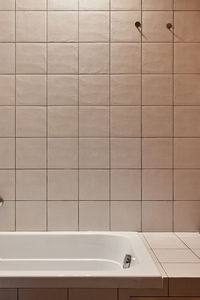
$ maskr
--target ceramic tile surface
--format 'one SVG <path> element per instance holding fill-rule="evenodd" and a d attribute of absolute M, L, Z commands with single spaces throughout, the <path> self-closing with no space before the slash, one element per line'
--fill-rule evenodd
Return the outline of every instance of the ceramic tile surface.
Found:
<path fill-rule="evenodd" d="M 159 262 L 159 268 L 162 266 L 167 275 L 170 279 L 177 278 L 199 278 L 200 274 L 200 258 L 199 254 L 200 244 L 200 234 L 198 233 L 187 232 L 167 233 L 155 233 L 143 233 L 142 238 L 145 242 L 147 249 L 150 247 L 149 253 Z M 193 248 L 196 247 L 196 250 Z"/>
<path fill-rule="evenodd" d="M 200 114 L 200 33 L 200 7 L 199 0 L 0 0 L 0 194 L 6 202 L 4 207 L 0 209 L 0 230 L 115 230 L 167 232 L 171 231 L 198 232 L 200 227 L 200 128 L 199 124 Z M 156 237 L 148 236 L 149 242 L 161 249 L 163 245 L 173 250 L 176 245 L 180 248 L 180 263 L 185 259 L 191 264 L 192 256 L 184 252 L 187 245 L 198 251 L 199 247 L 196 237 L 185 237 L 183 242 L 176 236 L 169 236 L 161 241 Z M 168 253 L 162 255 L 163 261 L 168 265 Z M 175 261 L 177 253 L 172 251 L 169 258 Z M 38 215 L 38 223 L 34 220 Z M 174 271 L 169 264 L 170 271 Z"/>

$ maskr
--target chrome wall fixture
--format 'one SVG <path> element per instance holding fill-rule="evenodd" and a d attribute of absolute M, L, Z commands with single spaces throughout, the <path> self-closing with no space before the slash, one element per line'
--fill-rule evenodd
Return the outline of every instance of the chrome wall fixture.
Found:
<path fill-rule="evenodd" d="M 4 203 L 4 201 L 2 197 L 0 195 L 0 207 L 2 207 Z"/>

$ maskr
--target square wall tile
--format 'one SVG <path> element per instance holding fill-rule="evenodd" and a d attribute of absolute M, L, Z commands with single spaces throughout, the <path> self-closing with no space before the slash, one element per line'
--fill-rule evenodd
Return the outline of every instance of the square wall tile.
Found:
<path fill-rule="evenodd" d="M 143 18 L 142 27 L 143 37 L 142 35 L 143 42 L 172 42 L 173 40 L 173 32 L 167 28 L 166 24 L 170 23 L 173 24 L 173 12 L 165 11 L 143 11 Z"/>
<path fill-rule="evenodd" d="M 141 8 L 141 0 L 111 0 L 111 9 L 114 10 L 140 10 Z"/>
<path fill-rule="evenodd" d="M 48 202 L 48 230 L 51 231 L 71 231 L 78 230 L 78 203 L 73 201 L 52 201 Z M 67 298 L 62 298 L 65 299 Z"/>
<path fill-rule="evenodd" d="M 14 137 L 15 135 L 15 108 L 10 106 L 1 106 L 0 109 L 0 137 Z"/>
<path fill-rule="evenodd" d="M 81 106 L 79 109 L 79 136 L 82 137 L 109 137 L 109 110 L 108 106 Z"/>
<path fill-rule="evenodd" d="M 142 78 L 142 104 L 145 105 L 160 105 L 158 106 L 165 105 L 172 105 L 173 95 L 173 76 L 171 75 L 155 75 L 149 74 L 147 75 L 143 75 Z"/>
<path fill-rule="evenodd" d="M 169 232 L 167 231 L 172 231 L 172 202 L 170 201 L 143 201 L 142 204 L 142 214 L 143 218 L 142 223 L 142 227 L 143 231 L 156 231 L 156 232 L 160 231 L 164 231 Z"/>
<path fill-rule="evenodd" d="M 15 166 L 15 139 L 13 138 L 0 138 L 0 169 L 13 169 Z"/>
<path fill-rule="evenodd" d="M 0 26 L 1 30 L 0 35 L 0 42 L 14 42 L 15 40 L 15 12 L 4 11 L 0 11 Z"/>
<path fill-rule="evenodd" d="M 162 74 L 168 73 L 172 73 L 173 59 L 173 47 L 171 43 L 151 43 L 147 44 L 143 44 L 143 58 L 142 67 L 143 73 L 164 73 Z"/>
<path fill-rule="evenodd" d="M 81 298 L 90 300 L 91 299 L 100 300 L 104 299 L 105 300 L 116 300 L 117 296 L 117 289 L 105 289 L 101 288 L 99 289 L 93 288 L 95 289 L 89 288 L 91 289 L 87 289 L 83 288 L 85 289 L 69 289 L 69 293 L 70 297 L 71 300 L 81 299 Z"/>
<path fill-rule="evenodd" d="M 68 12 L 60 11 L 58 12 L 54 11 L 50 11 L 52 12 L 48 12 L 48 42 L 77 42 L 78 40 L 78 12 Z"/>
<path fill-rule="evenodd" d="M 159 260 L 159 262 L 164 263 L 182 263 L 192 263 L 199 262 L 199 259 L 188 249 L 154 249 L 156 256 Z"/>
<path fill-rule="evenodd" d="M 16 14 L 16 41 L 19 42 L 45 42 L 46 40 L 46 12 L 24 11 L 18 11 Z"/>
<path fill-rule="evenodd" d="M 141 172 L 140 170 L 128 169 L 130 170 L 125 169 L 122 169 L 118 170 L 111 170 L 111 200 L 119 200 L 123 201 L 124 200 L 141 200 Z"/>
<path fill-rule="evenodd" d="M 79 141 L 79 167 L 82 168 L 108 168 L 109 166 L 109 139 L 107 138 L 80 138 Z"/>
<path fill-rule="evenodd" d="M 57 289 L 47 288 L 49 289 L 39 288 L 33 288 L 35 289 L 29 288 L 22 288 L 20 289 L 19 290 L 19 294 L 20 300 L 27 300 L 25 299 L 33 300 L 37 299 L 38 300 L 43 300 L 47 299 L 49 300 L 53 300 L 56 298 L 59 300 L 66 300 L 67 294 L 67 289 L 60 289 L 62 288 Z"/>
<path fill-rule="evenodd" d="M 78 10 L 78 0 L 48 0 L 48 9 L 51 10 Z"/>
<path fill-rule="evenodd" d="M 44 75 L 17 75 L 16 78 L 16 104 L 19 105 L 46 105 L 46 76 Z"/>
<path fill-rule="evenodd" d="M 15 103 L 15 76 L 13 75 L 0 75 L 0 105 L 14 105 Z"/>
<path fill-rule="evenodd" d="M 199 214 L 200 208 L 200 201 L 175 201 L 174 223 L 175 228 L 174 226 L 175 231 L 180 232 L 184 231 L 199 232 L 200 224 Z"/>
<path fill-rule="evenodd" d="M 143 170 L 142 173 L 142 199 L 145 200 L 172 200 L 173 196 L 173 181 L 172 170 L 152 169 L 148 169 L 150 170 Z"/>
<path fill-rule="evenodd" d="M 200 129 L 199 125 L 200 111 L 200 107 L 196 106 L 176 106 L 175 109 L 174 119 L 175 121 L 174 128 L 175 126 L 175 137 L 200 137 Z"/>
<path fill-rule="evenodd" d="M 37 169 L 46 168 L 46 139 L 44 138 L 17 138 L 16 143 L 16 164 L 17 168 L 28 169 Z"/>
<path fill-rule="evenodd" d="M 165 232 L 167 233 L 161 232 L 153 232 L 155 233 L 149 232 L 151 233 L 144 233 L 145 238 L 148 242 L 149 244 L 152 249 L 187 249 L 187 247 L 174 233 L 170 232 Z"/>
<path fill-rule="evenodd" d="M 131 11 L 123 11 L 117 12 L 119 11 L 114 11 L 112 12 L 111 13 L 111 42 L 140 42 L 141 40 L 141 33 L 133 24 L 137 21 L 141 22 L 141 12 Z"/>
<path fill-rule="evenodd" d="M 173 112 L 172 107 L 168 106 L 143 106 L 142 111 L 142 131 L 143 137 L 172 137 L 173 131 Z"/>
<path fill-rule="evenodd" d="M 174 184 L 175 200 L 193 200 L 198 201 L 200 198 L 200 170 L 191 170 L 187 169 L 189 170 L 175 170 L 174 175 Z"/>
<path fill-rule="evenodd" d="M 142 0 L 142 6 L 143 10 L 173 10 L 173 0 Z"/>
<path fill-rule="evenodd" d="M 141 201 L 112 201 L 111 204 L 111 230 L 114 231 L 141 231 Z"/>
<path fill-rule="evenodd" d="M 16 173 L 16 200 L 46 200 L 46 171 L 44 170 L 17 170 Z"/>
<path fill-rule="evenodd" d="M 200 263 L 163 263 L 162 265 L 165 270 L 167 274 L 170 278 L 179 278 L 180 280 L 187 277 L 192 278 L 192 276 L 194 280 L 194 277 L 198 278 L 200 273 L 199 271 L 200 269 Z M 181 284 L 179 280 L 178 292 L 181 288 L 181 292 L 183 290 L 182 286 L 180 287 Z M 194 290 L 195 296 L 198 292 L 195 293 L 195 288 Z M 174 287 L 175 292 L 173 293 L 176 293 L 176 289 Z M 187 287 L 184 287 L 185 289 L 185 291 Z M 182 293 L 184 294 L 184 292 Z"/>
<path fill-rule="evenodd" d="M 138 106 L 126 106 L 128 107 L 120 106 L 114 106 L 112 107 L 111 108 L 111 136 L 114 137 L 140 137 L 141 135 L 141 108 Z"/>
<path fill-rule="evenodd" d="M 33 288 L 35 289 L 29 288 L 22 288 L 20 289 L 19 290 L 19 296 L 20 300 L 27 300 L 25 299 L 33 300 L 37 299 L 38 300 L 43 300 L 47 299 L 50 300 L 54 300 L 55 298 L 59 300 L 66 300 L 67 294 L 67 289 L 54 289 L 50 288 L 46 289 L 42 288 Z"/>
<path fill-rule="evenodd" d="M 109 202 L 107 201 L 83 201 L 79 203 L 79 230 L 83 231 L 92 230 L 96 231 L 101 230 L 109 230 Z"/>
<path fill-rule="evenodd" d="M 109 171 L 107 170 L 80 170 L 79 173 L 79 199 L 82 200 L 109 200 Z"/>
<path fill-rule="evenodd" d="M 48 173 L 48 200 L 78 200 L 78 170 L 49 170 Z"/>
<path fill-rule="evenodd" d="M 14 74 L 15 72 L 15 44 L 13 43 L 0 43 L 0 74 Z"/>
<path fill-rule="evenodd" d="M 13 201 L 6 201 L 3 206 L 0 210 L 0 231 L 14 231 L 15 229 L 15 202 Z"/>
<path fill-rule="evenodd" d="M 200 10 L 200 4 L 198 0 L 189 0 L 191 1 L 185 0 L 175 0 L 175 10 Z"/>
<path fill-rule="evenodd" d="M 175 42 L 200 42 L 199 34 L 198 29 L 200 25 L 200 12 L 198 11 L 177 11 L 179 12 L 175 12 Z"/>
<path fill-rule="evenodd" d="M 15 171 L 13 170 L 0 170 L 0 185 L 1 197 L 5 200 L 15 200 Z"/>
<path fill-rule="evenodd" d="M 0 0 L 0 10 L 15 10 L 15 0 L 6 0 L 6 1 L 4 0 Z"/>
<path fill-rule="evenodd" d="M 200 56 L 199 58 L 200 44 L 198 43 L 176 43 L 175 46 L 175 73 L 200 73 Z"/>
<path fill-rule="evenodd" d="M 183 74 L 185 75 L 175 75 L 175 82 L 174 80 L 175 88 L 175 95 L 174 99 L 175 105 L 200 105 L 200 88 L 199 90 L 200 75 L 196 74 L 196 75 Z"/>
<path fill-rule="evenodd" d="M 200 168 L 200 155 L 199 157 L 200 149 L 200 139 L 196 138 L 176 138 L 175 141 L 174 149 L 175 153 L 174 154 L 174 158 L 175 168 Z"/>
<path fill-rule="evenodd" d="M 51 105 L 78 105 L 78 76 L 74 75 L 49 75 L 48 78 L 48 104 Z"/>
<path fill-rule="evenodd" d="M 175 234 L 177 235 L 179 239 L 180 238 L 183 243 L 185 243 L 186 247 L 190 248 L 193 251 L 198 249 L 199 251 L 200 249 L 200 245 L 199 232 L 179 232 Z"/>
<path fill-rule="evenodd" d="M 82 10 L 109 10 L 109 0 L 79 0 L 79 9 Z"/>
<path fill-rule="evenodd" d="M 48 109 L 48 133 L 49 137 L 77 137 L 78 135 L 78 107 L 68 106 L 49 106 Z"/>
<path fill-rule="evenodd" d="M 44 74 L 46 71 L 46 45 L 43 43 L 18 43 L 20 44 L 16 44 L 16 72 L 20 74 L 26 73 L 33 74 Z"/>
<path fill-rule="evenodd" d="M 80 76 L 79 77 L 79 104 L 82 105 L 109 105 L 109 76 L 105 75 L 82 75 Z"/>
<path fill-rule="evenodd" d="M 111 141 L 111 167 L 114 168 L 140 168 L 141 166 L 141 139 L 137 138 L 112 138 Z"/>
<path fill-rule="evenodd" d="M 109 40 L 109 13 L 104 11 L 105 12 L 98 11 L 94 11 L 92 12 L 80 12 L 79 15 L 79 41 L 82 42 L 108 42 Z"/>
<path fill-rule="evenodd" d="M 76 138 L 49 138 L 48 141 L 48 167 L 51 168 L 78 168 L 78 139 Z"/>
<path fill-rule="evenodd" d="M 104 43 L 88 43 L 86 44 L 80 44 L 79 49 L 80 53 L 79 58 L 79 63 L 80 73 L 108 73 L 109 71 L 109 45 Z"/>
<path fill-rule="evenodd" d="M 46 0 L 16 0 L 16 9 L 19 10 L 46 10 L 47 6 L 46 8 Z"/>
<path fill-rule="evenodd" d="M 140 73 L 141 71 L 141 44 L 139 43 L 115 43 L 111 45 L 111 73 L 115 74 L 120 73 Z"/>
<path fill-rule="evenodd" d="M 16 230 L 19 231 L 44 231 L 46 228 L 46 202 L 44 201 L 18 201 L 16 204 Z"/>
<path fill-rule="evenodd" d="M 16 108 L 16 136 L 19 137 L 46 137 L 46 109 L 45 107 L 37 106 L 21 106 Z"/>
<path fill-rule="evenodd" d="M 140 105 L 141 103 L 141 76 L 139 75 L 112 75 L 111 78 L 111 105 Z"/>
<path fill-rule="evenodd" d="M 172 168 L 172 139 L 168 138 L 143 138 L 142 145 L 143 143 L 142 150 L 142 162 L 143 168 Z"/>
<path fill-rule="evenodd" d="M 77 44 L 63 43 L 49 43 L 48 46 L 48 72 L 54 74 L 58 73 L 63 74 L 63 73 L 70 74 L 74 74 L 78 72 L 78 46 Z"/>

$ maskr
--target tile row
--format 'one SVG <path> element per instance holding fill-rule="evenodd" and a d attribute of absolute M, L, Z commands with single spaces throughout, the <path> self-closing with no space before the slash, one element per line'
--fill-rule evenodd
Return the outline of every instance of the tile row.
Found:
<path fill-rule="evenodd" d="M 116 231 L 120 230 L 129 231 L 155 231 L 161 230 L 164 231 L 171 231 L 173 228 L 173 206 L 174 205 L 174 226 L 175 230 L 180 231 L 188 230 L 189 231 L 197 231 L 198 227 L 200 203 L 188 201 L 176 201 L 172 206 L 172 201 L 145 201 L 141 203 L 140 201 L 79 201 L 26 201 L 6 201 L 4 206 L 0 211 L 0 230 L 15 230 L 15 219 L 16 221 L 16 231 L 23 231 L 58 230 L 112 230 Z M 192 224 L 190 221 L 191 217 L 193 220 Z M 111 219 L 109 217 L 111 213 Z"/>
<path fill-rule="evenodd" d="M 92 106 L 120 105 L 124 106 L 141 105 L 163 106 L 178 105 L 200 105 L 200 92 L 199 87 L 200 75 L 175 75 L 173 80 L 173 75 L 142 75 L 142 82 L 141 75 L 127 75 L 79 75 L 47 75 L 16 75 L 16 105 L 22 105 L 26 106 L 30 105 L 67 105 L 71 106 L 75 105 Z M 0 75 L 0 105 L 15 105 L 15 75 Z M 174 86 L 174 101 L 173 98 L 173 84 Z"/>
<path fill-rule="evenodd" d="M 153 43 L 143 44 L 141 57 L 141 43 L 111 43 L 111 59 L 109 59 L 109 44 L 103 43 L 85 43 L 81 44 L 71 43 L 48 43 L 48 56 L 47 53 L 47 45 L 44 43 L 16 43 L 16 71 L 15 68 L 15 43 L 0 43 L 0 74 L 14 74 L 15 72 L 19 74 L 46 74 L 46 72 L 54 74 L 77 74 L 79 70 L 79 74 L 109 74 L 107 73 L 120 74 L 141 73 L 141 71 L 148 74 L 155 73 L 169 74 L 173 72 L 173 45 L 169 43 Z M 175 45 L 175 62 L 174 73 L 200 73 L 200 62 L 199 57 L 200 43 L 181 43 Z M 78 58 L 78 49 L 79 51 L 79 61 Z"/>
<path fill-rule="evenodd" d="M 141 12 L 128 11 L 110 12 L 97 11 L 93 12 L 73 12 L 53 11 L 49 12 L 23 11 L 18 12 L 0 11 L 0 25 L 2 29 L 0 33 L 0 42 L 73 42 L 141 42 L 139 41 L 148 42 L 200 42 L 198 30 L 200 23 L 200 11 L 192 12 L 168 12 L 144 11 L 141 15 Z M 135 26 L 136 21 L 142 22 L 142 34 Z M 173 31 L 169 30 L 165 24 L 174 23 Z"/>
<path fill-rule="evenodd" d="M 96 169 L 79 170 L 71 169 L 40 170 L 25 169 L 21 170 L 0 170 L 0 182 L 1 196 L 6 200 L 21 200 L 25 201 L 34 200 L 45 200 L 47 197 L 47 186 L 48 188 L 48 200 L 56 201 L 63 200 L 78 200 L 83 201 L 92 200 L 97 201 L 110 200 L 123 201 L 121 200 L 134 201 L 140 200 L 147 201 L 168 201 L 172 200 L 181 201 L 199 201 L 200 187 L 200 170 L 177 170 L 155 169 L 146 169 L 142 170 L 134 169 L 112 169 L 110 170 Z"/>
<path fill-rule="evenodd" d="M 99 300 L 103 299 L 108 300 L 127 300 L 131 298 L 133 300 L 139 300 L 153 299 L 152 296 L 155 298 L 155 294 L 157 299 L 158 300 L 166 300 L 171 298 L 174 300 L 179 300 L 180 297 L 168 297 L 169 292 L 175 293 L 179 292 L 178 295 L 182 294 L 178 288 L 185 282 L 185 279 L 178 279 L 178 283 L 175 283 L 173 287 L 167 290 L 168 284 L 168 279 L 165 274 L 164 282 L 165 280 L 164 288 L 156 291 L 152 289 L 82 289 L 65 289 L 59 288 L 31 289 L 28 288 L 24 289 L 0 289 L 0 299 L 4 300 L 6 296 L 8 300 L 17 300 L 17 295 L 19 295 L 18 300 L 36 300 L 34 299 L 41 300 L 90 300 L 94 299 Z M 182 299 L 187 300 L 194 300 L 199 299 L 196 297 L 185 297 L 187 294 L 187 289 Z M 194 295 L 198 296 L 200 294 L 198 292 Z M 190 284 L 192 279 L 193 278 L 189 278 Z M 198 286 L 194 284 L 194 289 Z M 173 282 L 177 280 L 172 280 Z M 196 291 L 199 289 L 197 287 Z M 159 264 L 156 265 L 159 267 Z"/>
<path fill-rule="evenodd" d="M 168 138 L 136 138 L 85 138 L 75 139 L 49 139 L 48 144 L 48 155 L 50 159 L 47 166 L 46 162 L 47 158 L 47 138 L 0 138 L 0 169 L 15 169 L 15 155 L 16 157 L 16 167 L 20 169 L 44 169 L 47 167 L 60 168 L 62 166 L 66 168 L 78 168 L 78 160 L 79 162 L 79 168 L 106 169 L 111 165 L 111 168 L 125 168 L 123 169 L 141 168 L 141 163 L 143 168 L 152 169 L 162 169 L 176 167 L 174 168 L 200 169 L 200 159 L 199 155 L 200 147 L 200 138 L 178 138 L 174 139 Z M 173 146 L 174 148 L 174 160 L 173 157 Z M 16 153 L 15 150 L 15 143 L 16 145 Z"/>
<path fill-rule="evenodd" d="M 181 137 L 185 138 L 190 137 L 194 138 L 200 136 L 199 117 L 200 119 L 200 106 L 177 106 L 173 108 L 172 106 L 142 106 L 142 110 L 140 106 L 79 106 L 50 106 L 47 108 L 44 106 L 13 106 L 0 106 L 0 137 L 33 137 L 68 138 L 82 137 L 101 138 L 107 137 L 118 138 L 135 138 L 139 137 L 158 138 Z"/>
<path fill-rule="evenodd" d="M 130 10 L 140 10 L 141 8 L 145 10 L 173 10 L 174 7 L 177 10 L 200 10 L 200 5 L 198 0 L 189 0 L 191 1 L 183 0 L 141 0 L 137 0 L 133 1 L 129 0 L 110 0 L 98 0 L 94 1 L 90 0 L 56 0 L 58 1 L 52 0 L 16 0 L 16 10 L 46 10 L 48 5 L 48 9 L 53 10 L 79 10 L 109 10 L 110 8 L 116 10 L 123 10 L 121 9 Z M 0 10 L 15 10 L 15 0 L 6 0 L 8 1 L 0 0 Z"/>

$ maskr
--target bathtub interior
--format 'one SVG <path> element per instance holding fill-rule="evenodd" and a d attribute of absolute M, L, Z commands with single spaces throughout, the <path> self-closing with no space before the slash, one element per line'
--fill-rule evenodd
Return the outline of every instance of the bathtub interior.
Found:
<path fill-rule="evenodd" d="M 70 276 L 74 277 L 79 276 L 100 276 L 117 277 L 132 277 L 136 276 L 143 277 L 161 277 L 153 261 L 139 237 L 137 233 L 122 233 L 90 232 L 67 232 L 69 233 L 58 232 L 38 233 L 22 232 L 20 233 L 0 233 L 0 275 L 11 275 L 21 276 L 22 274 L 28 276 Z M 124 257 L 128 254 L 132 257 L 130 266 L 127 270 L 123 268 Z"/>

